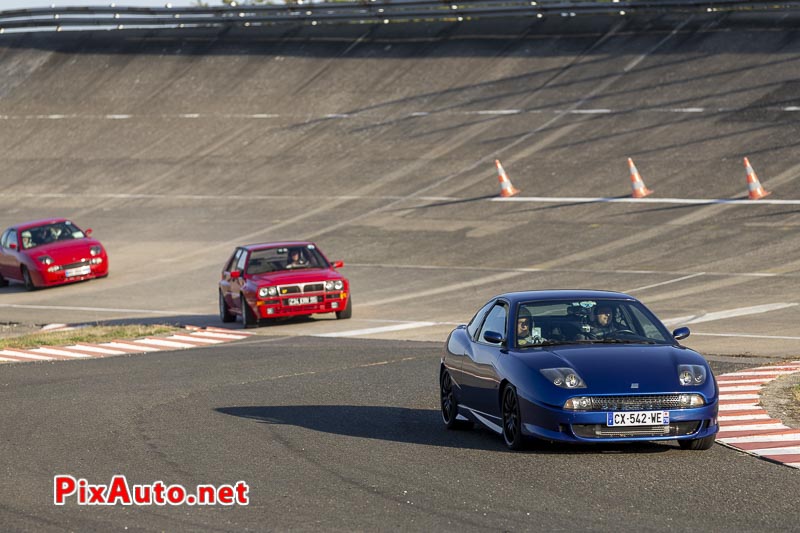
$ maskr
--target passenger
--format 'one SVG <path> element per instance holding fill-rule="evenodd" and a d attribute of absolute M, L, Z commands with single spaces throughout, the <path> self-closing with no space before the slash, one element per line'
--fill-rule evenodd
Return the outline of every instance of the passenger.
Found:
<path fill-rule="evenodd" d="M 22 243 L 22 249 L 28 249 L 33 247 L 34 246 L 30 232 L 26 231 L 25 231 L 21 233 Z"/>
<path fill-rule="evenodd" d="M 296 248 L 290 250 L 289 255 L 289 260 L 286 266 L 287 269 L 299 268 L 303 268 L 308 266 L 309 264 L 303 254 L 301 249 Z"/>

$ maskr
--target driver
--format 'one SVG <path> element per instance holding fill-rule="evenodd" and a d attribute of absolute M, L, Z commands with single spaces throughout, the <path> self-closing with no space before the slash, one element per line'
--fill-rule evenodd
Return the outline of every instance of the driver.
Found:
<path fill-rule="evenodd" d="M 542 339 L 535 329 L 533 320 L 529 310 L 525 307 L 521 307 L 517 319 L 517 342 L 520 347 L 541 343 Z"/>
<path fill-rule="evenodd" d="M 594 312 L 594 319 L 589 325 L 589 329 L 586 335 L 588 339 L 606 339 L 614 330 L 612 323 L 613 312 L 610 306 L 604 305 L 599 305 Z"/>
<path fill-rule="evenodd" d="M 295 248 L 290 250 L 288 263 L 286 266 L 287 269 L 298 268 L 302 268 L 308 266 L 308 262 L 299 248 Z"/>

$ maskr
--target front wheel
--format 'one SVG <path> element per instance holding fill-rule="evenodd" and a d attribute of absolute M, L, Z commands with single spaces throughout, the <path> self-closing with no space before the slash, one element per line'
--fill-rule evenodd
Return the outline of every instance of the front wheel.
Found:
<path fill-rule="evenodd" d="M 222 291 L 219 291 L 219 315 L 222 322 L 227 323 L 233 322 L 235 319 L 235 315 L 230 312 L 225 301 Z"/>
<path fill-rule="evenodd" d="M 26 290 L 31 291 L 35 290 L 36 288 L 31 275 L 27 268 L 24 265 L 22 268 L 22 274 L 24 286 Z"/>
<path fill-rule="evenodd" d="M 350 297 L 347 302 L 345 309 L 341 311 L 337 311 L 336 314 L 337 319 L 348 319 L 352 317 L 352 298 Z"/>
<path fill-rule="evenodd" d="M 1 275 L 0 276 L 0 287 L 3 287 L 8 286 L 9 282 Z"/>
<path fill-rule="evenodd" d="M 710 449 L 713 445 L 715 441 L 716 435 L 712 435 L 705 437 L 696 439 L 682 440 L 677 441 L 682 449 L 691 450 L 706 450 Z"/>
<path fill-rule="evenodd" d="M 242 318 L 243 324 L 245 328 L 255 328 L 258 324 L 258 320 L 246 300 L 244 294 L 240 294 L 240 298 L 242 313 Z"/>
<path fill-rule="evenodd" d="M 521 420 L 519 400 L 515 388 L 510 384 L 504 389 L 502 404 L 503 437 L 506 445 L 509 449 L 517 451 L 523 448 L 524 442 L 521 427 Z"/>

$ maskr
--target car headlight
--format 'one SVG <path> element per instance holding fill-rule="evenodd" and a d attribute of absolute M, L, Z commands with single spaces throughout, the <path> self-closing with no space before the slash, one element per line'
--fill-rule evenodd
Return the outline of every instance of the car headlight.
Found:
<path fill-rule="evenodd" d="M 102 253 L 102 246 L 98 245 L 92 245 L 90 248 L 90 252 L 91 256 L 95 256 L 103 254 Z"/>
<path fill-rule="evenodd" d="M 577 373 L 577 372 L 570 368 L 552 368 L 548 369 L 540 369 L 541 373 L 556 386 L 567 389 L 586 388 L 586 384 Z"/>
<path fill-rule="evenodd" d="M 334 290 L 334 281 L 330 280 L 329 281 L 325 281 L 324 287 L 325 285 L 325 290 L 329 291 Z"/>
<path fill-rule="evenodd" d="M 707 372 L 705 367 L 701 365 L 678 365 L 678 373 L 679 381 L 682 386 L 693 386 L 702 385 L 707 380 Z"/>
<path fill-rule="evenodd" d="M 705 405 L 705 400 L 701 395 L 697 394 L 681 394 L 678 399 L 680 407 L 700 407 Z"/>
<path fill-rule="evenodd" d="M 337 281 L 334 281 L 334 289 L 337 290 L 341 290 L 343 287 L 343 281 L 339 280 L 335 280 Z"/>
<path fill-rule="evenodd" d="M 260 288 L 258 293 L 259 297 L 263 298 L 269 296 L 273 296 L 277 295 L 277 287 L 273 286 L 269 286 L 271 287 L 264 287 Z"/>
<path fill-rule="evenodd" d="M 44 264 L 45 265 L 50 265 L 54 263 L 54 261 L 50 256 L 46 255 L 43 255 L 38 257 L 38 261 Z"/>
<path fill-rule="evenodd" d="M 564 409 L 573 410 L 588 410 L 591 408 L 592 404 L 591 398 L 587 397 L 575 397 L 567 400 L 564 405 Z"/>

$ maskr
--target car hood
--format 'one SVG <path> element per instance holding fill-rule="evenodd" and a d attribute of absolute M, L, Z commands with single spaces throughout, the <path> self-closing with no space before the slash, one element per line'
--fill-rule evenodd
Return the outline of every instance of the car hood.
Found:
<path fill-rule="evenodd" d="M 296 270 L 291 270 L 259 274 L 251 276 L 250 279 L 256 283 L 265 283 L 278 285 L 282 285 L 302 283 L 313 281 L 320 281 L 344 279 L 342 275 L 335 271 L 330 269 L 300 269 Z"/>
<path fill-rule="evenodd" d="M 587 385 L 587 392 L 599 392 L 598 389 L 613 391 L 628 391 L 636 393 L 662 392 L 678 388 L 678 364 L 708 365 L 699 354 L 685 347 L 670 345 L 616 344 L 582 345 L 558 346 L 546 349 L 537 354 L 522 355 L 527 365 L 537 371 L 542 368 L 569 367 L 577 371 Z"/>
<path fill-rule="evenodd" d="M 100 245 L 99 241 L 92 239 L 83 238 L 66 241 L 59 241 L 39 246 L 27 251 L 31 258 L 36 259 L 44 255 L 50 256 L 56 264 L 62 265 L 77 262 L 91 257 L 90 252 L 90 247 L 96 245 Z"/>

